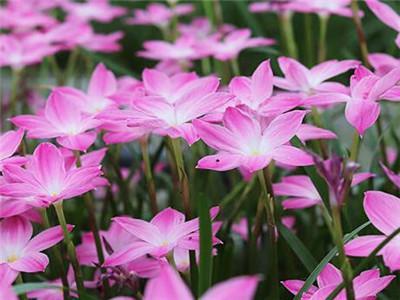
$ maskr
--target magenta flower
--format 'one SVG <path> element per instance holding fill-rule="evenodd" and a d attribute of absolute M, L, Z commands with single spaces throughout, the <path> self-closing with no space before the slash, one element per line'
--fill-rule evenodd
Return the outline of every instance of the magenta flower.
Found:
<path fill-rule="evenodd" d="M 24 168 L 14 165 L 5 165 L 3 171 L 4 176 L 7 180 L 7 184 L 0 186 L 0 194 L 11 197 L 28 197 L 32 199 L 29 203 L 34 206 L 45 207 L 58 201 L 75 197 L 83 194 L 95 188 L 99 183 L 101 172 L 99 165 L 90 166 L 85 166 L 66 169 L 66 161 L 60 150 L 52 144 L 48 143 L 42 143 L 37 147 Z"/>
<path fill-rule="evenodd" d="M 400 59 L 389 55 L 385 53 L 372 53 L 368 55 L 368 60 L 375 70 L 375 74 L 381 77 L 386 74 L 390 71 L 396 68 L 400 68 Z"/>
<path fill-rule="evenodd" d="M 296 134 L 307 111 L 294 111 L 283 114 L 272 120 L 267 127 L 263 127 L 260 121 L 236 108 L 229 107 L 226 111 L 223 118 L 223 122 L 224 126 L 212 124 L 199 120 L 194 120 L 194 126 L 200 137 L 206 144 L 218 151 L 217 154 L 204 157 L 197 163 L 197 168 L 224 171 L 240 167 L 241 166 L 251 172 L 263 169 L 273 160 L 294 166 L 309 165 L 313 164 L 312 158 L 301 150 L 287 144 Z"/>
<path fill-rule="evenodd" d="M 17 216 L 16 216 L 0 220 L 0 264 L 10 272 L 16 277 L 19 272 L 26 272 L 30 273 L 39 272 L 44 272 L 49 262 L 48 256 L 40 252 L 55 245 L 63 239 L 63 234 L 60 226 L 56 226 L 41 232 L 39 234 L 32 238 L 32 233 L 33 231 L 31 223 L 24 218 Z M 71 231 L 73 227 L 72 225 L 68 225 L 68 230 Z"/>
<path fill-rule="evenodd" d="M 332 92 L 339 92 L 343 93 L 347 92 L 347 88 L 343 85 L 337 82 L 327 81 L 329 79 L 357 67 L 360 63 L 355 60 L 345 60 L 341 61 L 335 60 L 330 60 L 317 65 L 310 69 L 309 69 L 294 59 L 287 57 L 279 57 L 278 60 L 279 65 L 285 77 L 284 78 L 275 76 L 274 79 L 274 85 L 280 88 L 288 91 L 300 93 L 306 96 L 317 93 Z"/>
<path fill-rule="evenodd" d="M 381 2 L 377 0 L 366 0 L 366 3 L 373 13 L 385 24 L 393 29 L 397 32 L 399 33 L 395 41 L 398 47 L 400 48 L 400 15 L 388 5 Z"/>
<path fill-rule="evenodd" d="M 378 293 L 385 289 L 395 277 L 393 275 L 380 277 L 380 273 L 379 269 L 370 269 L 372 270 L 365 271 L 353 279 L 353 285 L 356 300 L 375 299 Z M 317 277 L 317 282 L 318 286 L 312 285 L 302 296 L 301 300 L 317 300 L 326 299 L 333 291 L 343 281 L 341 272 L 336 267 L 329 263 L 325 267 Z M 304 284 L 304 281 L 298 280 L 286 280 L 281 283 L 293 294 L 296 295 Z M 345 300 L 346 298 L 345 291 L 343 291 L 334 299 L 341 300 Z"/>
<path fill-rule="evenodd" d="M 49 97 L 43 115 L 22 115 L 14 117 L 10 120 L 17 126 L 27 130 L 27 137 L 32 138 L 57 138 L 57 142 L 64 147 L 74 150 L 86 151 L 94 142 L 97 134 L 93 129 L 99 126 L 102 123 L 90 116 L 85 116 L 81 111 L 77 103 L 74 102 L 76 97 L 72 97 L 68 93 L 64 93 L 56 88 L 51 93 Z"/>
<path fill-rule="evenodd" d="M 69 1 L 64 4 L 63 7 L 68 13 L 68 19 L 76 19 L 80 21 L 91 21 L 93 20 L 104 23 L 109 22 L 116 18 L 125 14 L 127 10 L 124 8 L 110 5 L 107 0 L 90 0 L 84 3 L 70 2 Z"/>
<path fill-rule="evenodd" d="M 293 97 L 293 95 L 284 94 L 273 96 L 273 75 L 269 60 L 268 60 L 261 63 L 254 72 L 250 78 L 242 76 L 238 76 L 233 78 L 230 83 L 229 86 L 230 93 L 232 93 L 237 101 L 237 105 L 245 105 L 262 116 L 276 115 L 292 109 L 301 104 L 300 101 L 300 97 Z"/>
<path fill-rule="evenodd" d="M 260 38 L 262 37 L 251 38 L 251 31 L 248 29 L 237 29 L 229 32 L 223 39 L 219 40 L 213 39 L 209 39 L 209 42 L 206 44 L 201 44 L 197 47 L 208 53 L 217 59 L 223 61 L 234 59 L 238 57 L 240 52 L 244 50 L 244 49 L 271 45 L 275 44 L 275 40 L 270 38 Z"/>
<path fill-rule="evenodd" d="M 144 294 L 144 300 L 160 299 L 169 300 L 173 300 L 177 299 L 182 300 L 191 300 L 195 299 L 177 272 L 169 266 L 166 266 L 161 269 L 160 275 L 152 279 L 147 283 Z M 201 300 L 232 299 L 251 300 L 255 294 L 259 279 L 258 276 L 242 276 L 240 277 L 236 277 L 215 285 L 207 291 L 200 298 Z"/>
<path fill-rule="evenodd" d="M 104 266 L 116 266 L 130 262 L 146 254 L 148 254 L 156 258 L 160 259 L 173 252 L 176 247 L 192 250 L 199 250 L 199 243 L 193 240 L 193 234 L 199 231 L 199 222 L 198 218 L 189 221 L 185 221 L 185 215 L 171 208 L 167 208 L 160 212 L 149 222 L 143 220 L 126 217 L 116 217 L 112 220 L 132 235 L 138 239 L 124 246 L 124 247 L 110 255 L 105 261 Z M 218 213 L 219 209 L 217 206 L 209 210 L 211 218 L 214 219 Z"/>
<path fill-rule="evenodd" d="M 350 95 L 339 92 L 324 93 L 312 96 L 306 102 L 311 105 L 323 105 L 346 102 L 345 116 L 347 120 L 358 132 L 361 136 L 364 135 L 365 131 L 375 123 L 380 113 L 380 106 L 377 101 L 384 99 L 394 101 L 400 101 L 400 90 L 398 91 L 393 89 L 400 79 L 400 68 L 396 68 L 385 75 L 381 77 L 377 76 L 365 68 L 361 66 L 356 69 L 354 74 L 351 78 L 350 85 Z"/>
<path fill-rule="evenodd" d="M 400 210 L 400 199 L 392 195 L 378 191 L 369 191 L 365 193 L 364 202 L 364 210 L 370 221 L 384 235 L 370 235 L 358 237 L 354 239 L 345 245 L 345 250 L 347 255 L 352 256 L 363 257 L 367 256 L 388 236 L 400 227 L 400 220 L 398 217 Z M 392 272 L 400 270 L 400 236 L 397 236 L 389 242 L 377 255 L 382 255 L 385 264 Z"/>
<path fill-rule="evenodd" d="M 0 135 L 0 171 L 2 171 L 3 166 L 6 164 L 16 164 L 20 165 L 26 163 L 26 158 L 19 156 L 12 156 L 17 150 L 22 140 L 24 132 L 21 128 L 17 131 L 9 131 L 4 133 Z"/>

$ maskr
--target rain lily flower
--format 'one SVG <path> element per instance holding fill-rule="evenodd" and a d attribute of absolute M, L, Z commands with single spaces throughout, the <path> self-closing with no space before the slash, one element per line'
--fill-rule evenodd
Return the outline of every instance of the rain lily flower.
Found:
<path fill-rule="evenodd" d="M 284 209 L 300 209 L 314 206 L 322 203 L 322 199 L 317 190 L 308 176 L 304 175 L 290 175 L 282 178 L 281 182 L 273 184 L 273 188 L 275 196 L 287 196 L 291 197 L 281 203 Z M 366 172 L 364 173 L 360 173 L 354 174 L 353 179 L 351 185 L 353 187 L 375 175 L 371 173 Z"/>
<path fill-rule="evenodd" d="M 400 59 L 392 56 L 385 53 L 372 53 L 368 55 L 368 60 L 375 70 L 375 74 L 378 76 L 382 76 L 386 74 L 393 69 L 398 68 L 400 67 Z"/>
<path fill-rule="evenodd" d="M 26 158 L 19 156 L 12 156 L 17 150 L 22 140 L 24 133 L 23 129 L 20 129 L 16 131 L 8 131 L 0 135 L 0 171 L 2 171 L 3 166 L 6 164 L 16 164 L 20 165 L 26 163 Z"/>
<path fill-rule="evenodd" d="M 212 25 L 208 19 L 203 17 L 198 17 L 193 19 L 191 23 L 187 24 L 183 23 L 179 25 L 179 31 L 182 36 L 191 36 L 195 38 L 200 41 L 206 41 L 211 38 L 218 39 L 223 35 L 235 29 L 234 25 L 228 24 L 223 24 L 214 30 Z"/>
<path fill-rule="evenodd" d="M 132 18 L 126 19 L 127 24 L 138 25 L 154 25 L 161 28 L 166 28 L 174 16 L 178 16 L 190 14 L 194 9 L 193 5 L 189 4 L 177 4 L 174 8 L 170 8 L 165 5 L 161 3 L 151 3 L 144 9 L 134 9 L 134 15 Z"/>
<path fill-rule="evenodd" d="M 2 196 L 0 194 L 0 218 L 6 218 L 19 215 L 24 217 L 32 222 L 41 223 L 42 220 L 40 214 L 33 206 L 29 204 L 29 199 L 25 199 L 17 198 Z M 0 176 L 0 184 L 6 184 L 7 182 Z"/>
<path fill-rule="evenodd" d="M 367 257 L 377 246 L 396 230 L 400 228 L 400 220 L 398 217 L 400 210 L 400 199 L 392 195 L 378 191 L 369 191 L 365 193 L 364 202 L 364 210 L 370 221 L 383 235 L 370 235 L 358 237 L 354 239 L 345 245 L 345 251 L 348 256 Z M 382 255 L 385 264 L 392 272 L 400 270 L 400 236 L 398 235 L 378 252 L 378 255 Z"/>
<path fill-rule="evenodd" d="M 400 48 L 400 15 L 396 13 L 397 12 L 388 5 L 377 0 L 366 0 L 366 3 L 373 13 L 386 25 L 390 27 L 399 33 L 395 41 L 398 47 Z"/>
<path fill-rule="evenodd" d="M 1 299 L 14 300 L 18 300 L 18 298 L 15 294 L 13 290 L 11 285 L 2 284 L 2 286 L 0 286 L 0 297 Z"/>
<path fill-rule="evenodd" d="M 275 44 L 275 40 L 270 38 L 260 38 L 262 37 L 251 38 L 251 31 L 248 29 L 237 29 L 229 32 L 223 39 L 219 40 L 213 39 L 209 39 L 209 41 L 205 46 L 204 44 L 198 45 L 199 48 L 208 53 L 217 59 L 223 61 L 235 59 L 238 57 L 240 52 L 244 49 L 271 45 Z"/>
<path fill-rule="evenodd" d="M 372 270 L 365 271 L 353 279 L 353 285 L 356 300 L 371 299 L 375 299 L 378 293 L 385 289 L 395 277 L 391 275 L 380 277 L 380 273 L 379 269 L 370 269 Z M 318 286 L 312 285 L 302 296 L 301 300 L 318 300 L 325 299 L 333 292 L 335 288 L 343 282 L 342 275 L 340 271 L 336 267 L 329 263 L 325 267 L 317 277 L 317 282 Z M 304 281 L 298 280 L 286 280 L 281 283 L 293 294 L 296 295 L 300 290 L 304 283 Z M 345 300 L 346 298 L 345 291 L 342 291 L 335 299 Z"/>
<path fill-rule="evenodd" d="M 64 4 L 63 8 L 67 11 L 69 19 L 77 19 L 81 21 L 90 21 L 94 20 L 100 22 L 106 23 L 111 21 L 117 17 L 124 15 L 126 12 L 125 8 L 110 5 L 108 0 L 90 0 L 84 3 L 70 2 L 69 1 Z"/>
<path fill-rule="evenodd" d="M 85 116 L 81 111 L 77 103 L 75 103 L 75 97 L 72 97 L 67 93 L 62 92 L 62 90 L 54 89 L 51 93 L 47 101 L 44 113 L 40 115 L 22 115 L 14 117 L 10 120 L 17 126 L 27 130 L 27 137 L 32 138 L 57 138 L 57 142 L 64 147 L 74 150 L 86 151 L 94 142 L 96 138 L 96 132 L 92 130 L 102 123 L 90 116 Z"/>
<path fill-rule="evenodd" d="M 310 97 L 306 102 L 311 105 L 324 105 L 343 102 L 346 103 L 345 116 L 348 122 L 356 129 L 360 136 L 364 135 L 365 131 L 375 123 L 380 113 L 380 106 L 377 101 L 384 99 L 389 100 L 396 101 L 400 100 L 400 92 L 393 91 L 393 87 L 400 81 L 400 68 L 395 68 L 385 75 L 381 77 L 377 76 L 360 65 L 356 70 L 350 81 L 350 95 L 344 93 L 338 92 L 321 93 Z"/>
<path fill-rule="evenodd" d="M 347 17 L 352 17 L 352 11 L 349 5 L 351 4 L 351 0 L 332 0 L 328 1 L 322 0 L 296 0 L 288 5 L 290 9 L 297 12 L 310 13 L 315 13 L 322 16 L 337 15 Z"/>
<path fill-rule="evenodd" d="M 169 266 L 164 266 L 159 275 L 148 282 L 145 289 L 144 300 L 173 300 L 177 299 L 182 300 L 191 300 L 195 299 L 188 288 L 180 277 L 178 273 Z M 234 299 L 251 300 L 255 294 L 259 279 L 258 276 L 243 276 L 239 277 L 236 277 L 215 285 L 203 294 L 200 298 L 201 300 L 230 299 Z"/>
<path fill-rule="evenodd" d="M 278 61 L 280 68 L 284 74 L 284 78 L 276 76 L 274 78 L 274 85 L 284 90 L 295 92 L 308 96 L 316 93 L 337 92 L 346 93 L 348 88 L 338 82 L 326 81 L 331 78 L 355 68 L 361 63 L 355 60 L 342 60 L 344 61 L 332 60 L 326 61 L 309 69 L 294 59 L 287 57 L 279 57 Z"/>
<path fill-rule="evenodd" d="M 14 279 L 20 272 L 26 272 L 30 273 L 39 272 L 44 272 L 49 262 L 48 257 L 41 252 L 55 245 L 63 239 L 63 234 L 60 225 L 43 231 L 34 237 L 32 238 L 33 229 L 31 223 L 23 217 L 15 216 L 1 220 L 0 223 L 0 264 L 14 275 Z M 71 224 L 66 227 L 71 231 L 73 227 Z"/>
<path fill-rule="evenodd" d="M 249 6 L 249 11 L 255 13 L 269 12 L 286 13 L 291 13 L 292 11 L 291 7 L 289 2 L 285 1 L 272 1 L 274 2 L 266 1 L 261 1 L 263 2 L 259 2 L 251 3 Z M 296 0 L 292 1 L 295 2 Z"/>
<path fill-rule="evenodd" d="M 116 266 L 130 262 L 146 254 L 148 254 L 156 258 L 160 259 L 173 252 L 176 247 L 192 250 L 199 250 L 199 242 L 193 242 L 193 234 L 199 230 L 199 222 L 198 218 L 189 221 L 185 221 L 185 215 L 171 208 L 167 208 L 160 212 L 149 222 L 143 220 L 126 217 L 116 217 L 112 219 L 125 230 L 138 239 L 138 241 L 127 244 L 124 247 L 110 255 L 105 261 L 104 266 Z M 218 215 L 219 207 L 210 208 L 210 214 L 212 220 Z"/>
<path fill-rule="evenodd" d="M 91 166 L 85 166 L 66 169 L 66 159 L 58 148 L 52 144 L 48 143 L 42 143 L 37 147 L 24 168 L 14 165 L 4 165 L 3 174 L 8 182 L 0 187 L 0 194 L 5 196 L 14 197 L 28 197 L 32 199 L 29 203 L 34 206 L 42 207 L 46 207 L 58 201 L 75 197 L 83 194 L 95 188 L 99 183 L 101 172 L 99 165 Z"/>
<path fill-rule="evenodd" d="M 312 158 L 301 150 L 292 146 L 287 144 L 295 135 L 301 124 L 303 119 L 307 112 L 305 111 L 294 111 L 282 114 L 274 119 L 264 129 L 260 121 L 236 108 L 229 107 L 224 114 L 223 121 L 224 126 L 209 123 L 199 120 L 193 122 L 196 130 L 202 140 L 208 145 L 218 151 L 217 154 L 204 157 L 197 163 L 197 168 L 224 171 L 240 167 L 241 166 L 251 172 L 263 169 L 273 160 L 290 165 L 298 166 L 314 164 Z"/>

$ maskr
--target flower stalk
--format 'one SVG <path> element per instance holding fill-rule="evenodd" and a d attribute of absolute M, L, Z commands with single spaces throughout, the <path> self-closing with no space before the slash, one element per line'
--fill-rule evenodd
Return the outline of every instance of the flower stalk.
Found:
<path fill-rule="evenodd" d="M 318 62 L 320 63 L 324 61 L 325 61 L 327 54 L 326 39 L 328 23 L 329 19 L 329 15 L 319 15 L 319 21 L 320 25 L 319 32 L 319 39 L 318 58 Z"/>
<path fill-rule="evenodd" d="M 286 51 L 287 49 L 287 54 L 291 57 L 297 59 L 298 57 L 298 51 L 294 36 L 294 33 L 292 23 L 292 13 L 284 13 L 280 15 L 280 22 L 282 34 L 282 37 L 285 41 Z"/>

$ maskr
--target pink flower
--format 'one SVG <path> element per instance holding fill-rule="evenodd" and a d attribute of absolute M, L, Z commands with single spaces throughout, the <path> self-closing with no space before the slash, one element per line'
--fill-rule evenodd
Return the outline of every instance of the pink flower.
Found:
<path fill-rule="evenodd" d="M 14 292 L 11 286 L 5 284 L 1 286 L 0 287 L 0 297 L 1 299 L 14 300 L 18 300 L 18 298 Z"/>
<path fill-rule="evenodd" d="M 277 115 L 300 105 L 300 98 L 292 95 L 284 94 L 273 96 L 273 75 L 269 60 L 266 60 L 259 65 L 250 78 L 242 76 L 238 76 L 233 78 L 230 83 L 229 86 L 230 93 L 232 93 L 237 101 L 237 105 L 245 105 L 262 116 Z"/>
<path fill-rule="evenodd" d="M 24 218 L 17 216 L 0 220 L 0 265 L 4 264 L 7 269 L 16 276 L 17 276 L 19 272 L 26 272 L 30 273 L 39 272 L 44 272 L 49 262 L 48 256 L 40 252 L 55 245 L 63 239 L 63 234 L 60 226 L 55 226 L 40 233 L 33 238 L 32 237 L 32 224 Z M 71 231 L 73 227 L 72 225 L 68 225 L 68 230 Z"/>
<path fill-rule="evenodd" d="M 311 105 L 323 105 L 346 102 L 345 116 L 347 120 L 358 132 L 361 136 L 364 135 L 365 131 L 375 123 L 380 113 L 380 106 L 377 101 L 384 99 L 395 101 L 400 100 L 400 90 L 398 91 L 393 89 L 400 79 L 400 68 L 395 68 L 385 75 L 381 77 L 377 76 L 365 68 L 361 66 L 356 69 L 354 74 L 351 78 L 350 85 L 350 95 L 340 92 L 335 92 L 323 93 L 312 96 L 306 102 Z"/>
<path fill-rule="evenodd" d="M 177 299 L 182 300 L 191 300 L 195 299 L 177 272 L 167 265 L 161 269 L 160 275 L 152 279 L 147 283 L 144 294 L 144 300 L 173 300 Z M 255 294 L 259 279 L 258 276 L 242 276 L 240 277 L 236 277 L 215 285 L 203 294 L 200 298 L 201 300 L 232 299 L 251 300 Z"/>
<path fill-rule="evenodd" d="M 332 0 L 328 1 L 322 0 L 297 0 L 287 6 L 292 10 L 299 12 L 308 13 L 316 13 L 323 16 L 328 16 L 332 14 L 347 17 L 352 17 L 352 10 L 349 6 L 352 0 Z"/>
<path fill-rule="evenodd" d="M 223 118 L 223 126 L 212 124 L 199 120 L 194 120 L 194 126 L 200 137 L 206 144 L 218 151 L 217 154 L 204 157 L 197 163 L 197 168 L 224 171 L 240 167 L 242 166 L 249 171 L 252 172 L 262 169 L 268 165 L 272 159 L 284 163 L 297 166 L 302 165 L 311 165 L 313 162 L 312 158 L 301 150 L 287 144 L 296 134 L 307 111 L 294 111 L 283 114 L 272 120 L 267 127 L 263 128 L 261 122 L 236 108 L 229 107 L 226 111 Z"/>
<path fill-rule="evenodd" d="M 366 0 L 366 3 L 373 13 L 386 25 L 390 27 L 399 33 L 395 41 L 398 47 L 400 48 L 400 15 L 397 14 L 395 10 L 394 10 L 388 5 L 381 2 L 377 0 Z"/>
<path fill-rule="evenodd" d="M 281 203 L 285 210 L 286 209 L 300 209 L 309 207 L 317 205 L 322 202 L 321 197 L 309 177 L 305 175 L 293 175 L 289 176 L 283 177 L 281 182 L 273 184 L 273 188 L 275 195 L 280 196 L 288 196 L 291 197 Z M 366 172 L 364 173 L 360 173 L 354 174 L 353 179 L 351 185 L 352 187 L 361 183 L 369 178 L 375 175 L 371 173 Z"/>
<path fill-rule="evenodd" d="M 126 12 L 125 8 L 113 6 L 109 4 L 108 0 L 90 0 L 84 3 L 70 2 L 65 2 L 64 8 L 68 14 L 68 19 L 76 19 L 82 21 L 90 21 L 94 20 L 100 22 L 106 23 L 111 21 L 117 17 L 124 15 Z"/>
<path fill-rule="evenodd" d="M 9 197 L 1 196 L 0 194 L 0 218 L 5 218 L 20 215 L 33 222 L 39 223 L 42 221 L 39 213 L 33 206 L 29 204 L 29 200 L 25 199 Z M 6 184 L 7 182 L 0 176 L 0 184 Z"/>
<path fill-rule="evenodd" d="M 345 245 L 345 250 L 347 255 L 361 257 L 367 256 L 389 235 L 400 227 L 400 220 L 398 217 L 400 210 L 400 199 L 392 195 L 383 192 L 375 191 L 369 191 L 365 193 L 364 202 L 364 210 L 370 221 L 384 235 L 372 235 L 362 236 L 354 239 Z M 400 270 L 400 236 L 397 236 L 388 243 L 378 254 L 383 256 L 384 263 L 392 272 Z"/>
<path fill-rule="evenodd" d="M 105 260 L 104 266 L 116 266 L 130 262 L 146 254 L 148 254 L 156 258 L 161 259 L 173 251 L 178 247 L 190 250 L 198 250 L 199 245 L 198 240 L 193 241 L 193 236 L 199 229 L 199 222 L 198 218 L 185 222 L 185 216 L 181 213 L 171 208 L 167 208 L 160 212 L 149 222 L 143 220 L 126 217 L 116 217 L 112 219 L 114 221 L 137 239 L 138 241 L 127 244 L 122 248 L 111 255 Z M 210 211 L 211 218 L 214 219 L 218 213 L 218 207 L 214 207 Z"/>
<path fill-rule="evenodd" d="M 341 61 L 335 60 L 330 60 L 317 65 L 310 69 L 309 69 L 294 59 L 287 57 L 279 57 L 278 60 L 279 65 L 285 77 L 284 78 L 275 76 L 274 79 L 274 85 L 282 89 L 303 94 L 306 96 L 317 93 L 332 92 L 346 92 L 347 88 L 343 85 L 337 82 L 327 81 L 329 79 L 357 67 L 360 63 L 355 60 L 345 60 Z"/>
<path fill-rule="evenodd" d="M 190 14 L 194 9 L 193 4 L 177 4 L 174 8 L 170 8 L 165 5 L 161 3 L 151 3 L 144 9 L 135 9 L 133 17 L 126 20 L 127 24 L 140 25 L 154 25 L 163 28 L 167 27 L 170 22 L 174 16 L 178 16 Z"/>
<path fill-rule="evenodd" d="M 389 55 L 385 53 L 372 53 L 368 55 L 368 59 L 371 64 L 375 70 L 376 75 L 381 77 L 389 72 L 394 69 L 400 67 L 400 59 Z"/>
<path fill-rule="evenodd" d="M 385 289 L 396 276 L 386 276 L 380 277 L 380 273 L 379 269 L 370 269 L 372 270 L 365 271 L 353 279 L 353 285 L 356 300 L 375 299 L 378 293 Z M 329 263 L 328 263 L 318 276 L 317 281 L 318 286 L 312 285 L 302 296 L 301 300 L 317 300 L 326 299 L 333 291 L 343 281 L 341 272 L 336 267 Z M 287 280 L 281 283 L 293 294 L 296 295 L 304 284 L 304 281 L 298 280 Z M 340 294 L 334 299 L 341 300 L 346 300 L 345 290 L 342 290 Z"/>
<path fill-rule="evenodd" d="M 9 131 L 4 133 L 0 135 L 0 171 L 2 171 L 3 166 L 6 164 L 16 164 L 20 165 L 26 163 L 26 158 L 19 156 L 12 156 L 17 150 L 22 140 L 24 132 L 21 128 L 17 131 Z"/>
<path fill-rule="evenodd" d="M 226 35 L 222 40 L 210 39 L 207 44 L 202 43 L 197 47 L 205 52 L 207 52 L 214 57 L 219 60 L 225 61 L 227 60 L 236 59 L 241 51 L 248 48 L 252 48 L 256 47 L 267 46 L 275 44 L 275 39 L 256 37 L 258 38 L 251 38 L 251 31 L 248 29 L 236 29 L 238 30 L 233 30 Z"/>
<path fill-rule="evenodd" d="M 249 6 L 249 11 L 255 13 L 269 12 L 284 13 L 291 13 L 292 9 L 291 8 L 290 2 L 284 1 L 276 1 L 272 2 L 262 1 L 264 2 L 259 2 L 251 3 Z M 295 3 L 296 0 L 291 1 Z"/>
<path fill-rule="evenodd" d="M 66 161 L 60 150 L 52 144 L 48 143 L 42 143 L 37 147 L 24 168 L 14 165 L 8 165 L 4 166 L 3 173 L 8 182 L 0 187 L 0 194 L 12 197 L 28 197 L 32 199 L 29 203 L 34 206 L 43 207 L 58 201 L 75 197 L 83 194 L 95 188 L 99 183 L 101 172 L 99 165 L 90 166 L 85 166 L 66 169 Z"/>
<path fill-rule="evenodd" d="M 11 121 L 17 126 L 27 130 L 27 137 L 32 138 L 57 138 L 57 142 L 64 147 L 75 150 L 85 151 L 93 144 L 96 138 L 96 131 L 90 130 L 99 126 L 101 122 L 89 116 L 85 116 L 81 111 L 74 97 L 56 88 L 51 93 L 49 97 L 43 115 L 22 115 L 11 118 Z"/>

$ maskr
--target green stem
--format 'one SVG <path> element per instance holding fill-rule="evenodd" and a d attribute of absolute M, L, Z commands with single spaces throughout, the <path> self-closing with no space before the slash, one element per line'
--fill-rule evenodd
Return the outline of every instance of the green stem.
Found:
<path fill-rule="evenodd" d="M 283 37 L 282 37 L 285 41 L 286 51 L 287 49 L 287 54 L 291 57 L 297 59 L 298 57 L 298 53 L 297 46 L 295 41 L 292 23 L 292 14 L 290 13 L 282 13 L 280 16 L 280 20 Z"/>
<path fill-rule="evenodd" d="M 311 115 L 314 123 L 317 127 L 324 128 L 322 121 L 321 116 L 317 108 L 316 107 L 312 107 Z M 328 147 L 325 141 L 320 139 L 319 138 L 318 143 L 322 157 L 326 160 L 329 156 L 328 151 Z"/>
<path fill-rule="evenodd" d="M 201 59 L 201 66 L 203 75 L 207 75 L 211 73 L 211 62 L 209 57 L 208 57 Z"/>
<path fill-rule="evenodd" d="M 82 274 L 76 254 L 76 250 L 74 245 L 70 237 L 70 234 L 67 228 L 67 225 L 63 209 L 63 201 L 59 201 L 53 204 L 56 212 L 59 223 L 62 228 L 64 236 L 64 242 L 67 248 L 68 255 L 72 265 L 74 271 L 75 279 L 79 296 L 83 298 L 84 291 L 83 278 Z"/>
<path fill-rule="evenodd" d="M 305 31 L 306 47 L 307 59 L 307 63 L 308 67 L 312 67 L 314 62 L 314 56 L 313 37 L 312 27 L 313 23 L 312 16 L 311 14 L 304 14 L 304 23 Z"/>
<path fill-rule="evenodd" d="M 21 273 L 20 272 L 16 279 L 16 283 L 18 284 L 22 284 L 24 283 L 23 278 Z M 28 298 L 26 294 L 27 293 L 24 293 L 20 295 L 20 299 L 23 300 L 28 300 Z"/>
<path fill-rule="evenodd" d="M 360 13 L 358 4 L 358 0 L 352 0 L 351 5 L 353 16 L 353 21 L 356 27 L 357 34 L 361 53 L 362 59 L 366 67 L 371 68 L 371 65 L 368 58 L 368 49 L 365 35 L 363 30 L 361 21 L 360 17 Z"/>
<path fill-rule="evenodd" d="M 152 169 L 149 155 L 148 146 L 148 141 L 147 137 L 143 137 L 145 138 L 140 139 L 140 145 L 142 153 L 142 156 L 144 164 L 144 172 L 146 180 L 147 187 L 150 203 L 151 210 L 153 215 L 155 215 L 158 213 L 158 209 L 155 184 L 152 172 Z"/>
<path fill-rule="evenodd" d="M 319 15 L 320 28 L 319 29 L 319 39 L 318 58 L 318 62 L 321 63 L 321 62 L 325 61 L 327 55 L 326 38 L 328 23 L 329 19 L 329 15 Z"/>
<path fill-rule="evenodd" d="M 10 106 L 10 115 L 13 116 L 17 114 L 18 114 L 17 109 L 18 102 L 17 104 L 18 96 L 18 90 L 20 89 L 19 85 L 21 81 L 22 69 L 12 69 L 12 80 L 11 84 L 10 101 L 9 100 Z"/>
<path fill-rule="evenodd" d="M 238 59 L 236 58 L 232 59 L 231 58 L 230 62 L 232 70 L 233 75 L 235 76 L 239 76 L 240 74 L 240 68 L 238 63 Z"/>
<path fill-rule="evenodd" d="M 382 158 L 384 164 L 389 167 L 389 165 L 387 155 L 387 151 L 386 144 L 383 131 L 382 125 L 382 121 L 380 117 L 378 117 L 376 125 L 377 130 L 378 134 L 379 144 L 380 149 Z"/>
<path fill-rule="evenodd" d="M 52 71 L 56 79 L 57 85 L 63 85 L 63 75 L 58 64 L 55 56 L 53 55 L 51 56 L 49 56 L 48 59 L 51 65 L 52 69 Z"/>
<path fill-rule="evenodd" d="M 75 69 L 76 64 L 79 54 L 79 48 L 75 48 L 70 54 L 68 58 L 67 66 L 63 80 L 62 84 L 68 84 L 68 80 L 73 79 L 73 77 L 72 76 Z"/>

